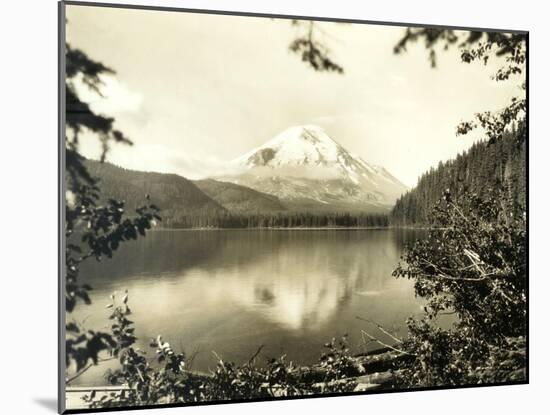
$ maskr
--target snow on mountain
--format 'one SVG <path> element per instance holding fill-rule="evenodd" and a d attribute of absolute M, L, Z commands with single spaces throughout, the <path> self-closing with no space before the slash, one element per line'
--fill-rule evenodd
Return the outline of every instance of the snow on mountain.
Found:
<path fill-rule="evenodd" d="M 320 127 L 309 125 L 292 127 L 282 132 L 271 140 L 261 146 L 238 158 L 236 162 L 250 166 L 267 165 L 274 167 L 288 164 L 293 165 L 313 164 L 320 165 L 325 165 L 329 162 L 336 162 L 339 154 L 344 152 L 343 148 L 326 134 Z"/>
<path fill-rule="evenodd" d="M 366 204 L 370 205 L 389 206 L 408 188 L 382 167 L 371 165 L 361 158 L 350 153 L 327 134 L 322 128 L 312 125 L 292 127 L 280 133 L 271 140 L 236 159 L 231 163 L 244 173 L 223 179 L 275 195 L 282 199 L 309 201 L 335 206 L 353 205 L 359 209 Z"/>

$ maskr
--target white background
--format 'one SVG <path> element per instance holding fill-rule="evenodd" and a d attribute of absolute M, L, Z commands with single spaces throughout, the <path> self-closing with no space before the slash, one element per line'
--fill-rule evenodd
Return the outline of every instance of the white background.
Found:
<path fill-rule="evenodd" d="M 2 249 L 1 321 L 0 408 L 1 413 L 51 414 L 55 412 L 57 360 L 57 9 L 56 0 L 13 0 L 3 4 L 0 14 L 1 150 L 0 245 Z M 150 1 L 138 2 L 142 4 L 300 15 L 530 30 L 530 36 L 530 278 L 530 375 L 531 385 L 522 386 L 395 394 L 169 409 L 161 413 L 226 414 L 286 413 L 301 412 L 331 414 L 347 411 L 352 412 L 426 414 L 498 413 L 502 414 L 541 413 L 548 407 L 548 352 L 549 342 L 548 305 L 549 277 L 546 271 L 548 246 L 547 181 L 550 138 L 548 134 L 549 14 L 544 1 L 464 0 L 459 2 L 408 0 L 374 1 L 340 0 L 336 1 L 274 0 L 254 1 L 250 0 Z"/>

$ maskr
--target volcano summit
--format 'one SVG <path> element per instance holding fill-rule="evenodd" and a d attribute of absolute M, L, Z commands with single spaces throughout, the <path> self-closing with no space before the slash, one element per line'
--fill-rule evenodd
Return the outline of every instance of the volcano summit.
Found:
<path fill-rule="evenodd" d="M 269 141 L 232 161 L 233 166 L 242 173 L 218 179 L 234 183 L 276 196 L 291 208 L 300 209 L 343 210 L 364 211 L 389 209 L 400 195 L 406 191 L 407 187 L 382 167 L 369 164 L 361 158 L 350 153 L 326 133 L 322 128 L 312 125 L 290 127 Z"/>

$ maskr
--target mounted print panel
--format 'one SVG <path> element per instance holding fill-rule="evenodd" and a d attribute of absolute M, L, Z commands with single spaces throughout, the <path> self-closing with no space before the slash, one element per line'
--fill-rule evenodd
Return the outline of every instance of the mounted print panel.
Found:
<path fill-rule="evenodd" d="M 63 2 L 60 6 L 61 239 L 60 330 L 60 413 L 189 405 L 527 383 L 528 276 L 527 271 L 527 32 L 475 29 L 263 15 Z"/>

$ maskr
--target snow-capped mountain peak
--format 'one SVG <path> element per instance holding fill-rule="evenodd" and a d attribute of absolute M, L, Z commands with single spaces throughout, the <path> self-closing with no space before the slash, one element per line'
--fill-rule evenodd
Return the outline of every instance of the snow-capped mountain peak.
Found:
<path fill-rule="evenodd" d="M 291 127 L 282 132 L 266 143 L 238 158 L 234 162 L 242 166 L 253 167 L 265 166 L 274 167 L 285 165 L 325 165 L 331 162 L 336 162 L 339 155 L 345 151 L 342 147 L 326 134 L 322 128 L 313 125 Z"/>
<path fill-rule="evenodd" d="M 327 205 L 337 201 L 351 203 L 362 203 L 390 205 L 406 190 L 405 186 L 382 167 L 371 165 L 360 157 L 353 155 L 331 137 L 320 127 L 312 125 L 290 127 L 267 142 L 236 159 L 231 163 L 244 173 L 227 180 L 254 188 L 261 191 L 273 194 L 284 199 L 310 199 Z"/>

